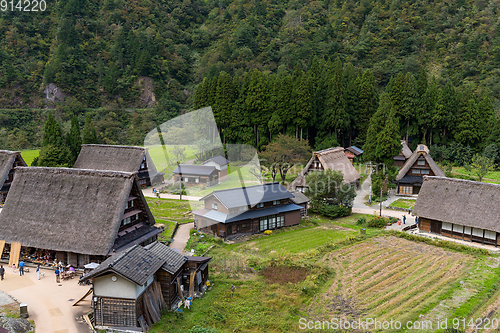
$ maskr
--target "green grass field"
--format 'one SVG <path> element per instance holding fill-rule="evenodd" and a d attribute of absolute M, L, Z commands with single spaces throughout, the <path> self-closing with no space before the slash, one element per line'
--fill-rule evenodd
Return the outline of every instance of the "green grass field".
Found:
<path fill-rule="evenodd" d="M 415 204 L 416 200 L 410 200 L 402 199 L 398 199 L 390 204 L 391 207 L 403 208 L 406 209 L 410 208 L 413 209 L 413 207 Z"/>
<path fill-rule="evenodd" d="M 495 183 L 499 183 L 500 181 L 500 171 L 491 171 L 493 172 L 489 172 L 483 177 L 483 182 Z M 453 168 L 453 172 L 455 172 L 459 174 L 467 175 L 473 177 L 477 180 L 478 179 L 477 175 L 472 172 L 470 172 L 463 167 L 459 167 L 457 168 Z"/>
<path fill-rule="evenodd" d="M 21 150 L 21 155 L 24 160 L 27 164 L 29 167 L 35 158 L 39 156 L 39 150 L 23 150 L 22 152 Z"/>
<path fill-rule="evenodd" d="M 189 201 L 184 201 L 169 199 L 160 199 L 156 198 L 146 197 L 146 200 L 151 211 L 156 220 L 157 219 L 164 221 L 174 222 L 173 223 L 177 222 L 180 224 L 186 223 L 193 222 L 192 214 L 189 214 L 191 207 Z"/>

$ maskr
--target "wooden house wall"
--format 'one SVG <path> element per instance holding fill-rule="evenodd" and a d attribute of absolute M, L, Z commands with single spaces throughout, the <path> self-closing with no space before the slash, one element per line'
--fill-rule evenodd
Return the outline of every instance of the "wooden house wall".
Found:
<path fill-rule="evenodd" d="M 285 218 L 284 225 L 287 226 L 297 225 L 300 224 L 301 215 L 299 210 L 295 211 L 287 212 L 283 215 L 285 215 Z"/>
<path fill-rule="evenodd" d="M 100 297 L 96 296 L 94 303 L 94 317 L 96 325 L 107 326 L 130 327 L 137 327 L 137 318 L 138 306 L 135 300 L 104 297 Z"/>
<path fill-rule="evenodd" d="M 217 205 L 217 211 L 225 214 L 229 214 L 229 210 L 223 205 L 221 201 L 216 198 L 215 196 L 211 195 L 204 201 L 205 205 L 205 209 L 209 209 L 212 210 L 212 203 L 216 203 Z"/>
<path fill-rule="evenodd" d="M 452 230 L 443 229 L 443 222 L 435 220 L 423 218 L 419 218 L 419 228 L 421 231 L 433 233 L 456 239 L 464 240 L 473 242 L 472 241 L 484 244 L 495 245 L 495 246 L 500 245 L 500 233 L 496 232 L 495 238 L 487 238 L 485 235 L 487 230 L 478 227 L 478 229 L 482 230 L 482 235 L 478 236 L 474 235 L 472 231 L 472 226 L 467 234 L 464 226 L 459 224 L 455 224 L 451 223 L 452 227 Z M 454 226 L 458 226 L 460 231 L 455 230 Z"/>

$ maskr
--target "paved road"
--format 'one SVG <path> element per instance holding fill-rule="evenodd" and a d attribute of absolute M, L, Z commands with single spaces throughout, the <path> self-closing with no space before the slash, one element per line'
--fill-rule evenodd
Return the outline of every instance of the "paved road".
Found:
<path fill-rule="evenodd" d="M 188 223 L 180 225 L 174 237 L 174 241 L 170 244 L 170 247 L 174 249 L 178 249 L 182 254 L 184 252 L 185 248 L 190 236 L 190 230 L 195 228 L 194 227 L 194 222 L 190 222 L 192 223 Z M 188 251 L 190 250 L 189 248 Z"/>
<path fill-rule="evenodd" d="M 35 269 L 30 267 L 30 273 L 27 273 L 23 276 L 19 276 L 18 273 L 14 274 L 10 268 L 6 269 L 5 280 L 0 281 L 0 290 L 9 294 L 16 298 L 19 302 L 28 304 L 29 319 L 34 320 L 36 325 L 36 332 L 47 333 L 89 333 L 90 331 L 85 323 L 77 322 L 76 318 L 80 317 L 90 310 L 91 295 L 77 306 L 73 307 L 72 304 L 81 297 L 88 291 L 89 287 L 79 286 L 76 278 L 64 281 L 59 284 L 55 282 L 54 270 L 42 270 L 47 275 L 39 280 L 36 277 Z"/>

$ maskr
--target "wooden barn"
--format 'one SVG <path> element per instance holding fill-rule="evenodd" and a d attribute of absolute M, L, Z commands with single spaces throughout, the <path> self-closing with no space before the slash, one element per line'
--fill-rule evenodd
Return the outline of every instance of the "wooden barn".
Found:
<path fill-rule="evenodd" d="M 155 222 L 141 191 L 135 173 L 109 171 L 87 170 L 68 168 L 17 167 L 11 189 L 0 215 L 0 239 L 8 243 L 19 242 L 22 246 L 22 254 L 21 258 L 25 261 L 43 264 L 51 264 L 54 260 L 82 268 L 86 264 L 93 261 L 100 262 L 114 253 L 120 252 L 136 244 L 150 244 L 162 230 L 154 227 Z"/>
<path fill-rule="evenodd" d="M 335 148 L 331 148 L 316 152 L 314 152 L 312 157 L 297 178 L 290 184 L 289 188 L 293 191 L 305 192 L 308 187 L 306 183 L 306 175 L 311 171 L 335 170 L 341 172 L 344 177 L 344 182 L 358 187 L 360 176 L 358 172 L 346 156 L 342 147 L 337 147 Z"/>
<path fill-rule="evenodd" d="M 163 310 L 169 310 L 177 308 L 178 303 L 186 297 L 200 296 L 205 292 L 208 279 L 208 264 L 211 258 L 205 257 L 186 257 L 165 245 L 157 242 L 144 247 L 136 245 L 120 254 L 116 254 L 110 257 L 95 269 L 83 276 L 80 281 L 92 279 L 93 289 L 93 297 L 92 306 L 94 313 L 94 321 L 96 328 L 101 329 L 126 328 L 143 331 L 147 331 L 151 325 L 159 321 Z"/>
<path fill-rule="evenodd" d="M 218 175 L 219 181 L 221 181 L 227 178 L 228 174 L 228 166 L 230 162 L 229 160 L 228 160 L 224 157 L 220 155 L 213 157 L 202 163 L 203 166 L 214 166 L 218 171 Z"/>
<path fill-rule="evenodd" d="M 210 186 L 215 185 L 219 183 L 219 171 L 215 166 L 205 165 L 196 165 L 180 164 L 173 172 L 175 182 L 181 181 L 188 186 L 193 185 L 203 185 Z"/>
<path fill-rule="evenodd" d="M 400 154 L 394 157 L 394 166 L 397 167 L 403 167 L 406 161 L 412 156 L 412 152 L 407 143 L 405 140 L 401 140 L 401 144 L 402 148 Z"/>
<path fill-rule="evenodd" d="M 500 225 L 498 221 L 500 214 L 500 185 L 450 178 L 425 176 L 421 190 L 413 210 L 414 214 L 419 217 L 419 227 L 421 231 L 438 234 L 459 239 L 493 245 L 500 245 Z"/>
<path fill-rule="evenodd" d="M 215 191 L 199 200 L 204 200 L 204 208 L 193 212 L 195 219 L 195 227 L 199 230 L 221 237 L 226 237 L 236 234 L 249 233 L 255 233 L 300 224 L 301 212 L 302 207 L 295 204 L 290 200 L 294 196 L 279 183 L 270 183 L 259 185 Z"/>
<path fill-rule="evenodd" d="M 351 163 L 355 163 L 354 162 L 355 159 L 359 159 L 363 153 L 363 150 L 355 146 L 351 146 L 346 148 L 345 147 L 344 153 Z"/>
<path fill-rule="evenodd" d="M 427 146 L 423 145 L 418 145 L 417 149 L 412 154 L 409 159 L 405 162 L 404 166 L 400 169 L 396 178 L 397 190 L 397 195 L 418 195 L 423 181 L 423 176 L 434 176 L 445 177 L 444 173 L 437 165 L 430 155 Z"/>
<path fill-rule="evenodd" d="M 134 146 L 101 145 L 95 144 L 84 144 L 73 167 L 79 169 L 106 170 L 128 172 L 138 172 L 138 182 L 141 187 L 147 187 L 156 184 L 162 183 L 164 179 L 164 174 L 158 172 L 149 154 L 147 148 Z"/>
<path fill-rule="evenodd" d="M 8 193 L 14 177 L 14 171 L 15 167 L 22 166 L 27 166 L 21 155 L 20 151 L 12 151 L 0 150 L 0 183 L 1 203 L 4 203 Z"/>

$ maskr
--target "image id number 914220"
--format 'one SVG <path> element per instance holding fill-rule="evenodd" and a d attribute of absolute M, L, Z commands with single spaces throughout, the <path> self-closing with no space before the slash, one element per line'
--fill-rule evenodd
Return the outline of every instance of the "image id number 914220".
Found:
<path fill-rule="evenodd" d="M 3 12 L 9 11 L 14 12 L 44 12 L 47 8 L 47 4 L 45 0 L 0 0 L 0 10 Z"/>

